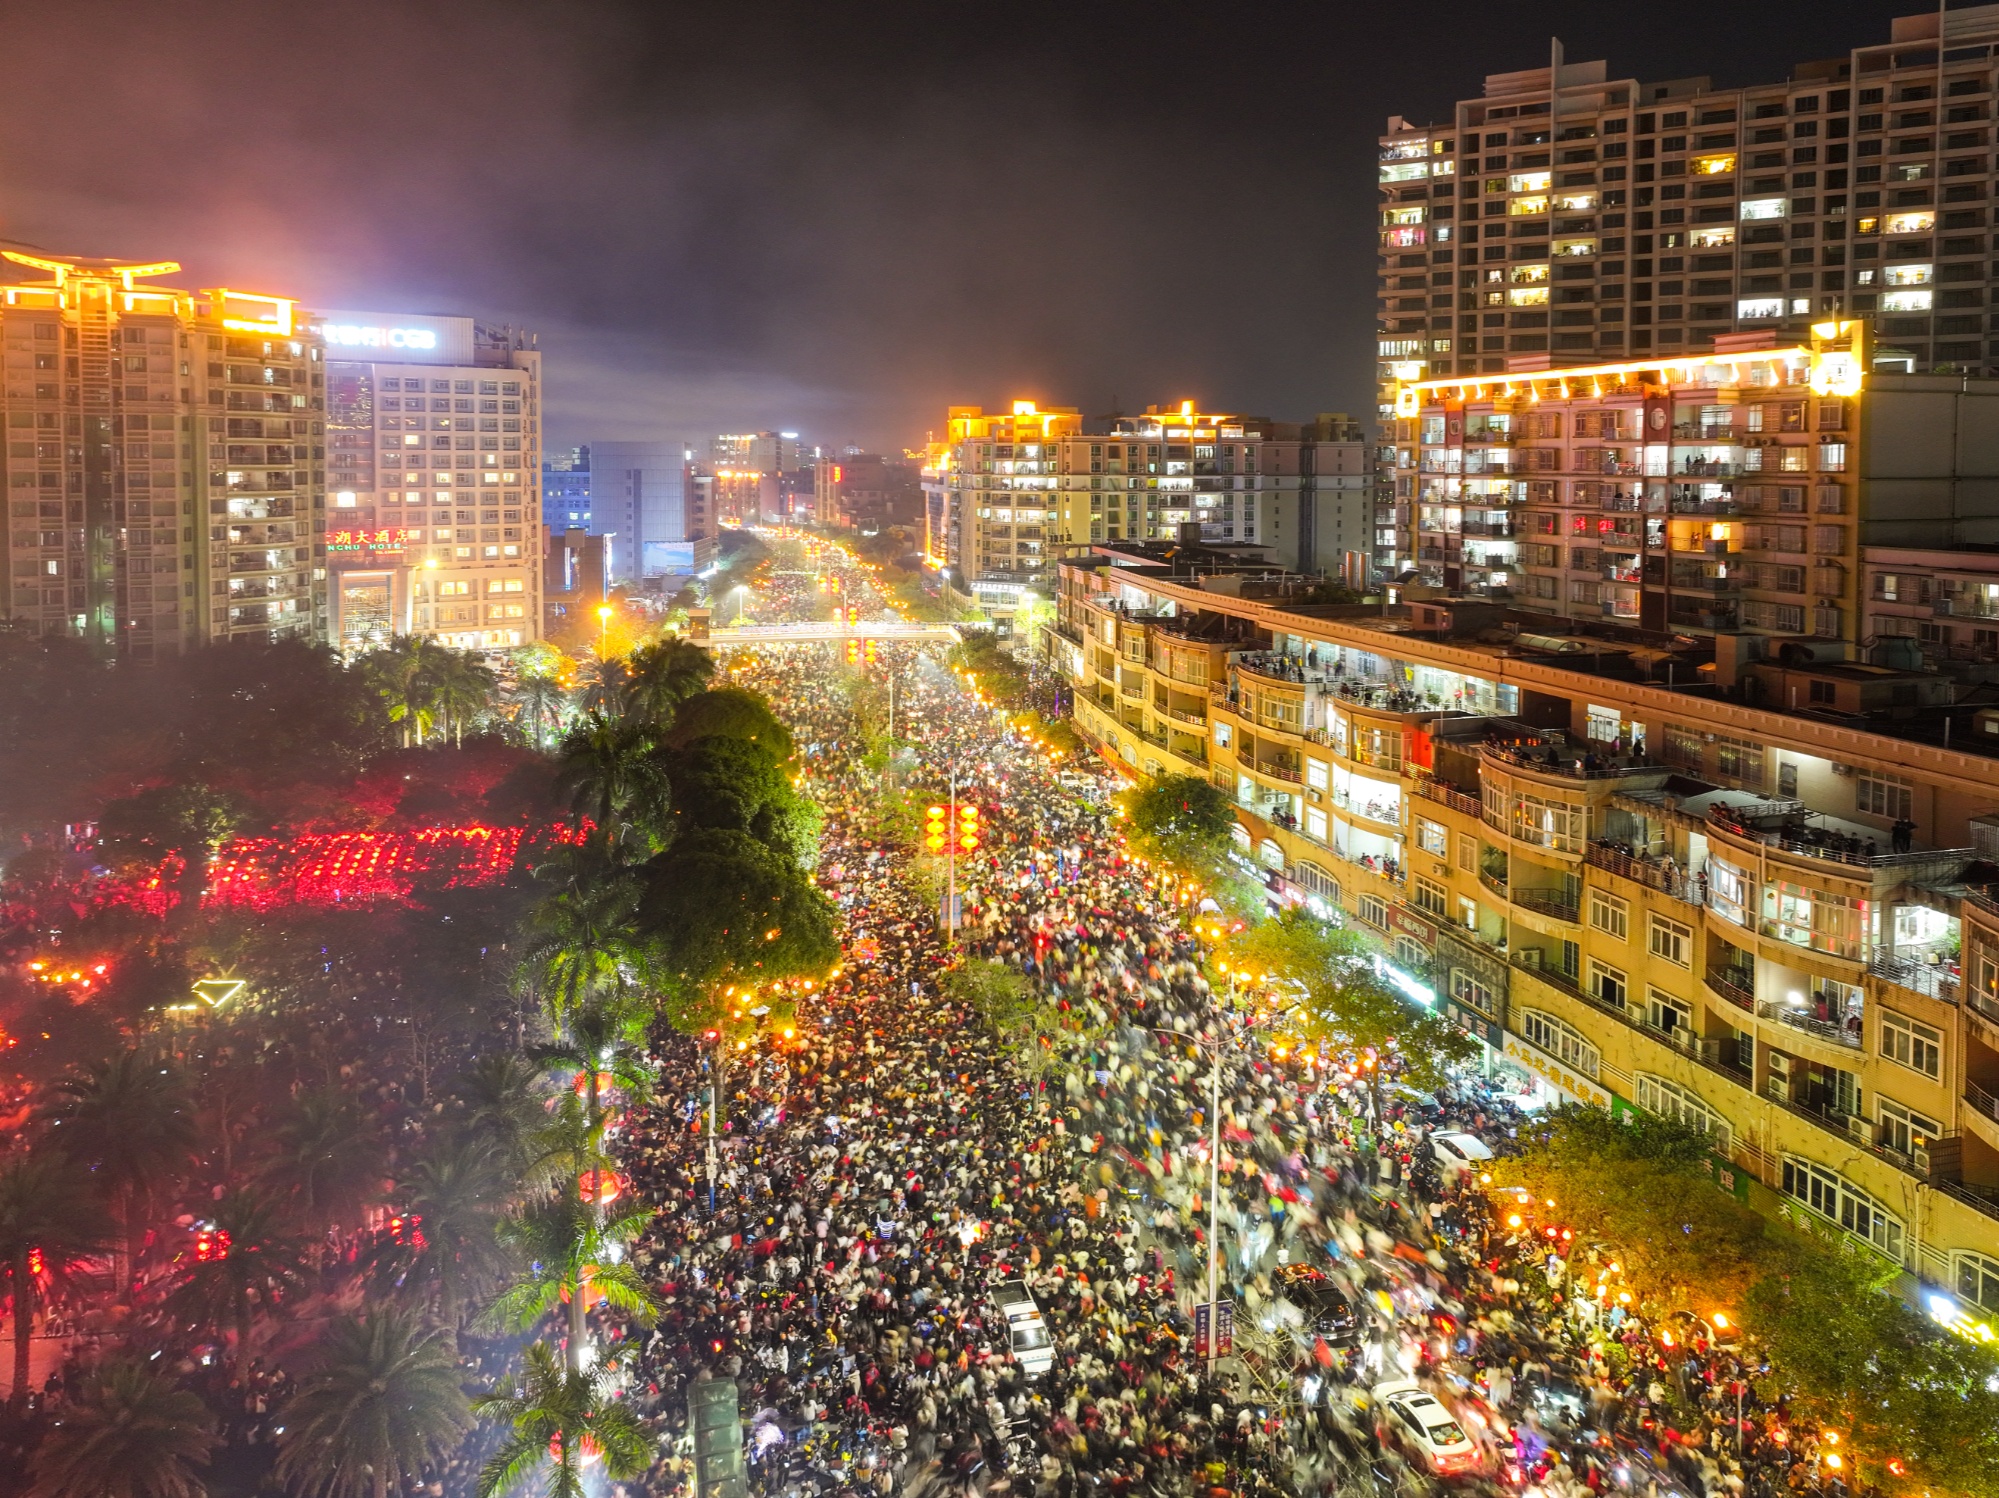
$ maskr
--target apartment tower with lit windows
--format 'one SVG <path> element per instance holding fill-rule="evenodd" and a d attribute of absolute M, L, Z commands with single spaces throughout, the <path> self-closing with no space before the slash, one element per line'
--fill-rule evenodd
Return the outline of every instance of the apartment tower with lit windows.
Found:
<path fill-rule="evenodd" d="M 0 423 L 7 433 L 0 473 L 9 511 L 0 546 L 0 617 L 38 632 L 79 637 L 105 655 L 143 664 L 212 642 L 318 636 L 326 626 L 324 366 L 319 335 L 301 322 L 294 300 L 218 288 L 188 291 L 157 284 L 179 265 L 9 252 L 8 269 L 28 277 L 0 288 Z"/>
<path fill-rule="evenodd" d="M 424 635 L 454 648 L 486 650 L 513 648 L 540 638 L 542 537 L 539 357 L 530 335 L 480 325 L 470 318 L 331 311 L 317 320 L 328 354 L 329 511 L 325 538 L 332 579 L 331 639 L 346 649 L 365 648 L 398 635 Z"/>
<path fill-rule="evenodd" d="M 1999 283 L 1992 233 L 1994 81 L 1999 64 L 1999 4 L 1897 18 L 1888 37 L 1837 58 L 1800 63 L 1786 81 L 1720 90 L 1703 77 L 1650 83 L 1611 77 L 1605 62 L 1565 63 L 1557 43 L 1546 66 L 1488 76 L 1481 97 L 1459 101 L 1446 121 L 1423 127 L 1396 116 L 1380 140 L 1379 376 L 1384 421 L 1397 381 L 1709 353 L 1728 335 L 1770 330 L 1783 345 L 1803 345 L 1810 322 L 1830 315 L 1874 320 L 1876 370 L 1999 373 L 1999 333 L 1985 309 Z M 1385 567 L 1411 567 L 1414 517 L 1408 495 L 1381 492 L 1376 513 L 1377 554 Z"/>

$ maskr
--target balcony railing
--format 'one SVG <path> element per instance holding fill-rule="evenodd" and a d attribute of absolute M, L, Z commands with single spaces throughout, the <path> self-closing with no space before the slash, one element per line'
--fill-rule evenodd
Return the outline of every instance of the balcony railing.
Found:
<path fill-rule="evenodd" d="M 1246 757 L 1239 757 L 1239 762 L 1252 773 L 1294 784 L 1302 784 L 1302 774 L 1298 771 Z"/>
<path fill-rule="evenodd" d="M 1663 766 L 1634 764 L 1618 765 L 1609 763 L 1607 759 L 1591 766 L 1587 762 L 1596 757 L 1593 750 L 1573 760 L 1561 758 L 1554 746 L 1535 746 L 1486 743 L 1481 745 L 1481 754 L 1502 763 L 1531 772 L 1585 780 L 1616 779 L 1634 775 L 1663 773 Z"/>
<path fill-rule="evenodd" d="M 1862 1044 L 1862 1030 L 1857 1016 L 1853 1016 L 1852 1028 L 1842 1021 L 1819 1018 L 1808 1010 L 1777 1000 L 1766 1000 L 1756 1004 L 1755 1011 L 1759 1018 L 1774 1020 L 1791 1028 L 1811 1035 L 1825 1043 L 1858 1050 Z"/>
<path fill-rule="evenodd" d="M 1593 842 L 1585 852 L 1586 862 L 1691 905 L 1703 905 L 1705 898 L 1704 883 L 1691 873 L 1665 861 L 1640 858 L 1601 842 Z"/>
<path fill-rule="evenodd" d="M 1413 793 L 1424 799 L 1450 807 L 1472 817 L 1482 817 L 1483 806 L 1480 798 L 1433 779 L 1420 778 L 1413 781 Z"/>
<path fill-rule="evenodd" d="M 1966 1079 L 1965 1102 L 1989 1120 L 1999 1123 L 1999 1098 L 1975 1082 Z"/>
<path fill-rule="evenodd" d="M 1514 888 L 1510 893 L 1511 904 L 1542 916 L 1572 924 L 1580 924 L 1580 902 L 1563 892 L 1544 889 L 1526 889 Z"/>
<path fill-rule="evenodd" d="M 1755 1013 L 1757 1006 L 1753 990 L 1753 980 L 1739 969 L 1730 971 L 1710 969 L 1703 974 L 1704 984 L 1718 996 L 1746 1011 Z"/>
<path fill-rule="evenodd" d="M 1975 848 L 1921 850 L 1899 853 L 1867 852 L 1870 842 L 1861 842 L 1849 836 L 1811 826 L 1806 813 L 1772 828 L 1761 827 L 1736 815 L 1731 807 L 1716 805 L 1707 809 L 1708 822 L 1737 838 L 1758 842 L 1788 854 L 1865 869 L 1915 865 L 1940 859 L 1962 858 L 1968 860 L 1976 856 Z"/>
<path fill-rule="evenodd" d="M 1958 975 L 1945 967 L 1877 953 L 1869 963 L 1869 972 L 1878 978 L 1927 997 L 1954 1004 L 1958 1001 L 1960 984 Z"/>
<path fill-rule="evenodd" d="M 1203 712 L 1195 712 L 1172 708 L 1165 709 L 1167 716 L 1176 721 L 1194 726 L 1205 731 L 1208 722 L 1207 715 Z"/>

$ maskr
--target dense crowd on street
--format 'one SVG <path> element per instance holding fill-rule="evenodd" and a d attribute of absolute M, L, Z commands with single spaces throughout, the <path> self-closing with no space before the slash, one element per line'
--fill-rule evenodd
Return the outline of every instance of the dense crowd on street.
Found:
<path fill-rule="evenodd" d="M 1638 1319 L 1586 1292 L 1597 1267 L 1496 1226 L 1474 1169 L 1440 1166 L 1432 1133 L 1465 1129 L 1504 1151 L 1525 1122 L 1513 1093 L 1473 1074 L 1434 1094 L 1365 1085 L 1334 1056 L 1287 1053 L 1264 1042 L 1252 999 L 1212 990 L 1188 907 L 1158 874 L 1126 857 L 1108 809 L 1106 772 L 1052 758 L 916 646 L 884 647 L 875 672 L 895 677 L 896 737 L 914 752 L 893 773 L 981 808 L 983 842 L 955 862 L 963 929 L 949 942 L 939 900 L 903 850 L 868 842 L 857 830 L 885 772 L 859 754 L 849 696 L 820 645 L 736 657 L 731 677 L 767 693 L 798 736 L 810 790 L 828 814 L 818 878 L 844 919 L 844 966 L 743 1045 L 662 1041 L 656 1103 L 628 1117 L 620 1139 L 637 1190 L 660 1209 L 634 1257 L 666 1307 L 637 1354 L 636 1398 L 670 1425 L 683 1419 L 688 1378 L 705 1368 L 739 1380 L 754 1478 L 769 1492 L 1008 1487 L 1042 1494 L 1431 1491 L 1438 1483 L 1377 1432 L 1369 1388 L 1413 1376 L 1446 1402 L 1482 1450 L 1464 1484 L 1534 1485 L 1557 1498 L 1607 1491 L 1761 1494 L 1807 1488 L 1820 1467 L 1808 1440 L 1768 1440 L 1779 1413 L 1736 1401 L 1740 1368 L 1697 1340 L 1667 1352 Z M 969 956 L 1009 965 L 1073 1023 L 1074 1046 L 1051 1067 L 1025 1069 L 951 993 L 949 968 Z M 990 1286 L 1018 1278 L 1030 1288 L 1054 1336 L 1054 1368 L 1035 1378 L 1014 1355 Z M 1211 1250 L 1237 1342 L 1215 1368 L 1196 1344 L 1194 1303 L 1206 1300 Z M 1351 1337 L 1326 1337 L 1293 1290 L 1296 1266 L 1314 1272 L 1358 1317 Z M 783 578 L 759 603 L 759 618 L 799 617 L 810 586 Z M 688 1481 L 685 1445 L 672 1445 L 642 1486 L 666 1494 Z M 1220 1161 L 1210 1160 L 1210 1095 L 1220 1057 Z M 712 1179 L 705 1087 L 721 1090 Z M 864 576 L 850 572 L 847 597 L 869 597 Z"/>

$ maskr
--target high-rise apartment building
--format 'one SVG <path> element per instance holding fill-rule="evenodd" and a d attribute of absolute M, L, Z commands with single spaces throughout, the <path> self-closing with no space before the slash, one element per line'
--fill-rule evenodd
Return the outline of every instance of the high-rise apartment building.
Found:
<path fill-rule="evenodd" d="M 797 432 L 764 431 L 755 433 L 721 434 L 711 440 L 709 462 L 702 467 L 711 479 L 720 518 L 747 525 L 787 520 L 799 507 L 799 497 L 810 493 L 813 454 L 802 445 Z"/>
<path fill-rule="evenodd" d="M 1380 140 L 1379 356 L 1384 420 L 1395 381 L 1504 372 L 1517 361 L 1575 365 L 1712 352 L 1721 336 L 1772 329 L 1782 344 L 1801 344 L 1814 318 L 1866 316 L 1876 320 L 1875 369 L 1999 373 L 1999 327 L 1986 327 L 1999 271 L 1992 234 L 1994 81 L 1999 55 L 1999 5 L 1897 18 L 1888 39 L 1854 48 L 1846 57 L 1798 64 L 1787 81 L 1718 90 L 1704 77 L 1649 83 L 1611 77 L 1604 62 L 1564 63 L 1557 45 L 1549 66 L 1488 76 L 1482 96 L 1460 101 L 1447 121 L 1423 127 L 1395 117 Z M 1410 515 L 1382 495 L 1378 555 L 1385 567 L 1408 561 Z"/>
<path fill-rule="evenodd" d="M 7 434 L 0 465 L 8 508 L 0 577 L 0 612 L 45 633 L 78 636 L 106 654 L 143 663 L 215 641 L 314 635 L 325 629 L 325 370 L 319 336 L 303 324 L 292 299 L 221 289 L 185 291 L 154 284 L 179 266 L 5 252 L 5 258 L 36 278 L 0 287 L 0 422 Z"/>
<path fill-rule="evenodd" d="M 461 317 L 330 311 L 316 321 L 328 352 L 329 500 L 325 535 L 334 596 L 330 637 L 344 648 L 361 648 L 403 634 L 431 637 L 457 649 L 513 648 L 540 638 L 542 545 L 539 357 L 531 337 Z"/>
<path fill-rule="evenodd" d="M 950 408 L 945 441 L 930 445 L 923 471 L 931 555 L 969 581 L 1033 581 L 1061 549 L 1105 541 L 1174 538 L 1187 523 L 1199 523 L 1207 539 L 1259 544 L 1285 565 L 1334 573 L 1360 585 L 1370 572 L 1372 455 L 1358 423 L 1333 414 L 1299 426 L 1258 417 L 1198 412 L 1192 403 L 1087 422 L 1074 408 L 1045 409 L 1021 400 L 1004 416 L 972 407 Z"/>

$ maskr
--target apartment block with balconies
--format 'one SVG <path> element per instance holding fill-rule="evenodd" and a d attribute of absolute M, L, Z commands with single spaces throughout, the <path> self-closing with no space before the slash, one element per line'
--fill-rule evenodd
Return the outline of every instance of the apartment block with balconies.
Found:
<path fill-rule="evenodd" d="M 1384 422 L 1395 381 L 1446 374 L 1498 374 L 1537 360 L 1558 366 L 1704 353 L 1742 332 L 1774 330 L 1780 341 L 1799 341 L 1810 321 L 1830 316 L 1876 319 L 1875 367 L 1891 372 L 1999 374 L 1999 326 L 1987 326 L 1995 273 L 1987 252 L 1995 187 L 1994 102 L 1999 53 L 1999 6 L 1984 5 L 1896 18 L 1889 37 L 1828 60 L 1799 63 L 1785 81 L 1719 90 L 1706 77 L 1655 83 L 1613 78 L 1605 62 L 1566 63 L 1557 48 L 1549 66 L 1487 76 L 1482 93 L 1430 126 L 1395 117 L 1379 140 L 1378 352 Z"/>
<path fill-rule="evenodd" d="M 1895 1261 L 1974 1320 L 1999 1312 L 1999 907 L 1986 883 L 1999 850 L 1999 757 L 1875 731 L 1864 717 L 1766 710 L 1701 684 L 1582 672 L 1550 651 L 1521 651 L 1482 614 L 1454 633 L 1423 628 L 1415 610 L 1325 612 L 1180 576 L 1129 550 L 1060 564 L 1062 598 L 1093 602 L 1096 666 L 1077 694 L 1076 725 L 1129 772 L 1202 770 L 1193 756 L 1156 753 L 1133 734 L 1158 673 L 1126 694 L 1127 628 L 1146 633 L 1145 658 L 1157 661 L 1163 630 L 1209 643 L 1206 773 L 1235 802 L 1237 853 L 1279 903 L 1298 903 L 1369 936 L 1388 972 L 1415 1000 L 1436 1005 L 1490 1047 L 1492 1067 L 1547 1097 L 1668 1114 L 1710 1134 L 1717 1188 L 1820 1218 Z"/>

